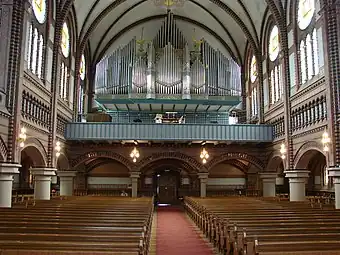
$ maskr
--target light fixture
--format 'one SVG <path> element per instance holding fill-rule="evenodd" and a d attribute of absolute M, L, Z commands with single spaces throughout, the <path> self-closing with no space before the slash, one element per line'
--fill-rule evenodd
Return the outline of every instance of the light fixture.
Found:
<path fill-rule="evenodd" d="M 322 136 L 323 151 L 325 152 L 329 152 L 329 145 L 331 141 L 329 136 L 327 132 L 328 131 L 325 131 Z"/>
<path fill-rule="evenodd" d="M 181 7 L 183 7 L 185 3 L 188 0 L 153 0 L 154 4 L 157 6 L 159 6 L 167 9 L 171 9 Z"/>
<path fill-rule="evenodd" d="M 60 156 L 61 146 L 60 142 L 58 141 L 57 140 L 55 148 L 56 152 L 56 157 L 58 158 Z"/>
<path fill-rule="evenodd" d="M 286 147 L 284 143 L 282 143 L 281 146 L 280 151 L 282 160 L 283 159 L 287 158 L 286 157 L 287 150 Z"/>
<path fill-rule="evenodd" d="M 140 154 L 137 148 L 135 147 L 130 154 L 130 156 L 132 159 L 135 164 L 137 160 L 140 156 Z"/>
<path fill-rule="evenodd" d="M 202 159 L 202 163 L 205 164 L 207 163 L 207 159 L 209 158 L 209 153 L 208 155 L 207 149 L 206 151 L 204 147 L 201 152 L 200 157 Z"/>
<path fill-rule="evenodd" d="M 24 127 L 22 127 L 20 131 L 19 137 L 18 139 L 19 145 L 22 149 L 25 145 L 25 142 L 27 138 L 26 132 L 26 128 Z"/>

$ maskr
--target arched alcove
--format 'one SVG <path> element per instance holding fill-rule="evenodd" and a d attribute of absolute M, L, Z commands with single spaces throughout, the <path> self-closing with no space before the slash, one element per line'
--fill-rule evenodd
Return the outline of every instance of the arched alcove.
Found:
<path fill-rule="evenodd" d="M 314 149 L 312 149 L 304 152 L 298 160 L 296 165 L 296 169 L 305 169 L 309 171 L 310 171 L 308 181 L 307 191 L 311 192 L 312 191 L 316 191 L 326 187 L 328 184 L 328 176 L 326 170 L 326 157 L 323 153 L 318 150 Z"/>

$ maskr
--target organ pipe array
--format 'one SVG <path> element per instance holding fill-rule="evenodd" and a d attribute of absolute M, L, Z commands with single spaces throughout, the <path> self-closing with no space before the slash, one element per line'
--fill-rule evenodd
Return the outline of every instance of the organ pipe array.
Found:
<path fill-rule="evenodd" d="M 98 95 L 110 94 L 121 95 L 127 94 L 131 97 L 159 98 L 180 95 L 182 99 L 190 99 L 192 95 L 211 96 L 241 96 L 241 89 L 240 68 L 234 60 L 224 55 L 219 51 L 210 46 L 208 42 L 202 40 L 194 42 L 194 50 L 190 50 L 189 45 L 185 37 L 178 27 L 173 15 L 170 11 L 154 39 L 150 41 L 133 39 L 126 45 L 117 49 L 110 55 L 105 57 L 97 64 L 96 69 L 95 92 Z"/>

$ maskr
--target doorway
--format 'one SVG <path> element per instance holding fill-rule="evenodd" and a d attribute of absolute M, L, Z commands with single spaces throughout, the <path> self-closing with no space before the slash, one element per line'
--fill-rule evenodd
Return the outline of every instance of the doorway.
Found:
<path fill-rule="evenodd" d="M 177 171 L 168 169 L 164 169 L 164 170 L 157 171 L 155 172 L 153 177 L 154 181 L 154 186 L 155 192 L 157 196 L 158 204 L 176 204 L 179 202 L 178 199 L 178 189 L 180 185 L 180 173 Z"/>

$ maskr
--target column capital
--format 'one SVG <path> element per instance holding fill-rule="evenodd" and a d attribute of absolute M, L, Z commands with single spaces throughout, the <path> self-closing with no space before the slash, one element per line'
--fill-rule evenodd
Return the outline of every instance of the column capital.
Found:
<path fill-rule="evenodd" d="M 130 172 L 130 178 L 139 178 L 141 173 L 136 171 L 132 172 Z"/>
<path fill-rule="evenodd" d="M 275 172 L 261 172 L 260 174 L 259 172 L 259 177 L 264 180 L 265 179 L 273 179 L 275 180 L 278 176 L 279 175 Z"/>
<path fill-rule="evenodd" d="M 288 178 L 295 178 L 293 179 L 299 178 L 304 179 L 309 177 L 309 173 L 311 172 L 305 169 L 290 169 L 292 170 L 288 170 L 284 171 L 285 176 Z"/>
<path fill-rule="evenodd" d="M 19 174 L 19 170 L 18 170 L 21 166 L 20 164 L 4 163 L 0 163 L 0 175 L 8 175 Z"/>
<path fill-rule="evenodd" d="M 208 179 L 209 173 L 207 172 L 199 172 L 198 174 L 197 172 L 198 178 L 202 180 L 203 179 Z"/>
<path fill-rule="evenodd" d="M 77 171 L 69 170 L 58 170 L 57 172 L 57 176 L 62 177 L 75 177 L 77 173 Z"/>
<path fill-rule="evenodd" d="M 29 169 L 32 175 L 35 176 L 55 176 L 56 174 L 57 169 L 54 168 L 42 167 L 41 168 L 37 167 L 38 168 L 33 168 Z"/>

